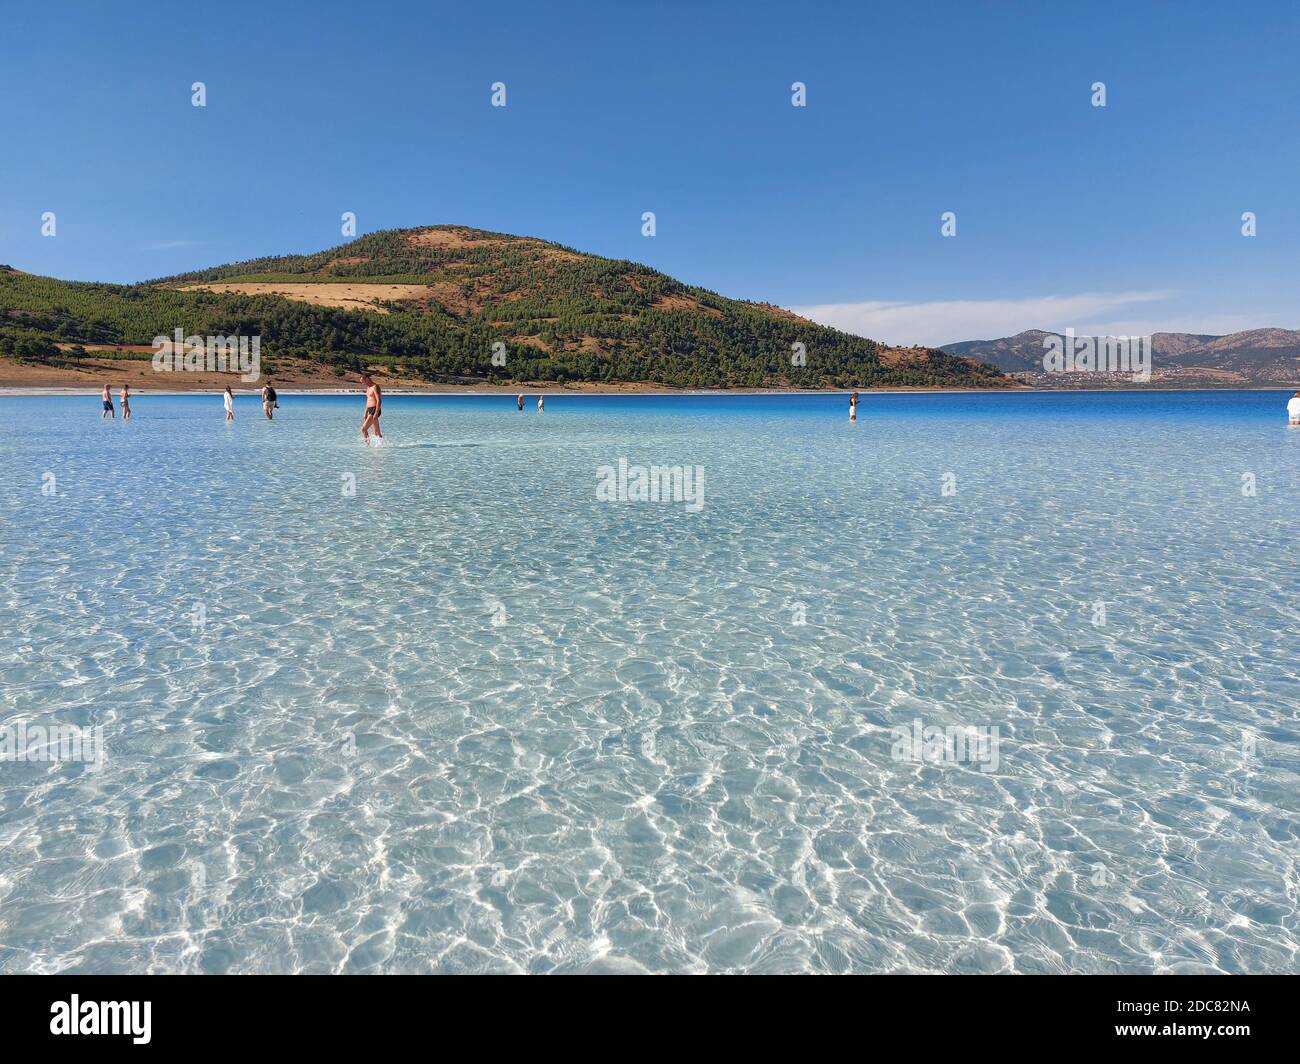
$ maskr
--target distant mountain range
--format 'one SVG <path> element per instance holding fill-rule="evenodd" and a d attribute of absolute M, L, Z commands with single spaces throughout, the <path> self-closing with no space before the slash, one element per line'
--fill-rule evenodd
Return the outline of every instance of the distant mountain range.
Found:
<path fill-rule="evenodd" d="M 727 298 L 633 262 L 590 255 L 544 240 L 449 224 L 371 233 L 335 248 L 311 254 L 262 258 L 133 285 L 68 282 L 0 267 L 0 384 L 38 378 L 45 383 L 130 361 L 148 381 L 149 346 L 157 335 L 219 335 L 259 336 L 264 369 L 279 378 L 302 376 L 353 376 L 362 369 L 407 382 L 504 385 L 514 382 L 601 384 L 644 383 L 695 388 L 1012 387 L 1014 382 L 988 366 L 930 348 L 897 348 L 817 324 L 773 305 Z"/>
<path fill-rule="evenodd" d="M 1300 386 L 1300 331 L 1264 327 L 1220 336 L 1183 333 L 1157 332 L 1151 336 L 1152 372 L 1151 386 Z M 1048 374 L 1043 371 L 1044 337 L 1062 334 L 1038 330 L 1029 330 L 1002 339 L 966 341 L 944 345 L 941 350 L 980 361 L 1037 386 L 1060 387 L 1093 387 L 1106 384 L 1132 386 L 1127 375 L 1079 374 Z"/>

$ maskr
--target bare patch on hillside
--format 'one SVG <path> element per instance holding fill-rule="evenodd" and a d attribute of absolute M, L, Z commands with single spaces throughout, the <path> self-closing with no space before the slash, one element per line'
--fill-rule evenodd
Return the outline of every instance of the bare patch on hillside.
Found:
<path fill-rule="evenodd" d="M 663 310 L 680 310 L 701 313 L 714 318 L 723 318 L 723 313 L 715 308 L 706 306 L 693 297 L 680 293 L 664 296 L 656 296 L 651 303 L 653 308 Z"/>
<path fill-rule="evenodd" d="M 380 284 L 317 282 L 300 283 L 270 282 L 216 282 L 181 286 L 182 291 L 197 290 L 248 295 L 278 295 L 292 300 L 320 306 L 388 314 L 388 308 L 379 305 L 384 302 L 416 300 L 433 296 L 431 285 L 409 284 Z"/>
<path fill-rule="evenodd" d="M 506 248 L 512 251 L 534 251 L 541 260 L 554 263 L 565 263 L 582 261 L 586 257 L 551 245 L 539 239 L 527 237 L 516 237 L 502 238 L 480 235 L 476 231 L 462 227 L 449 227 L 423 230 L 406 236 L 408 246 L 435 248 L 449 250 L 464 250 L 480 248 Z"/>
<path fill-rule="evenodd" d="M 408 235 L 406 239 L 409 246 L 416 247 L 429 247 L 451 249 L 462 249 L 480 247 L 493 247 L 522 241 L 509 241 L 488 237 L 481 238 L 470 229 L 458 227 L 436 229 L 429 229 Z"/>
<path fill-rule="evenodd" d="M 896 368 L 902 366 L 915 366 L 927 364 L 929 360 L 930 350 L 926 348 L 893 348 L 881 347 L 878 353 L 881 365 L 890 368 Z"/>
<path fill-rule="evenodd" d="M 749 304 L 757 309 L 763 311 L 781 319 L 800 324 L 814 326 L 812 321 L 784 308 L 768 303 L 756 302 Z"/>
<path fill-rule="evenodd" d="M 429 300 L 438 304 L 452 314 L 459 317 L 476 313 L 483 305 L 470 285 L 464 285 L 443 281 L 434 281 L 426 286 Z"/>

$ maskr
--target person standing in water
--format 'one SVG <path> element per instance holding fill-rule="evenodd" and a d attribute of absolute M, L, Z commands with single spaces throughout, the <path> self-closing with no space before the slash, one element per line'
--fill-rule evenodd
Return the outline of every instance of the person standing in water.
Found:
<path fill-rule="evenodd" d="M 278 407 L 278 396 L 269 377 L 262 390 L 261 394 L 265 415 L 268 420 L 273 420 L 273 410 Z"/>
<path fill-rule="evenodd" d="M 129 402 L 129 384 L 124 382 L 121 387 L 120 394 L 120 399 L 124 421 L 131 419 L 131 412 Z"/>
<path fill-rule="evenodd" d="M 544 395 L 540 394 L 539 393 L 537 405 L 537 409 L 539 413 L 543 412 L 544 408 Z"/>
<path fill-rule="evenodd" d="M 115 411 L 112 400 L 110 387 L 106 382 L 102 389 L 102 395 L 103 411 L 101 415 L 101 419 L 108 418 L 115 418 Z"/>
<path fill-rule="evenodd" d="M 224 396 L 225 422 L 233 422 L 234 418 L 233 393 L 230 386 L 228 384 L 225 389 Z"/>
<path fill-rule="evenodd" d="M 1288 401 L 1287 408 L 1289 425 L 1293 427 L 1300 427 L 1300 391 L 1297 391 L 1292 398 Z"/>
<path fill-rule="evenodd" d="M 517 407 L 518 411 L 522 412 L 524 408 L 524 397 L 522 393 L 521 393 L 516 396 L 517 403 Z"/>
<path fill-rule="evenodd" d="M 850 397 L 849 421 L 856 422 L 857 418 L 857 412 L 859 397 L 858 392 L 854 391 Z"/>
<path fill-rule="evenodd" d="M 377 440 L 382 441 L 383 437 L 380 427 L 380 418 L 382 411 L 382 392 L 380 386 L 367 374 L 363 373 L 359 379 L 366 389 L 366 405 L 361 428 L 361 433 L 364 444 L 370 445 L 369 429 L 373 429 Z"/>

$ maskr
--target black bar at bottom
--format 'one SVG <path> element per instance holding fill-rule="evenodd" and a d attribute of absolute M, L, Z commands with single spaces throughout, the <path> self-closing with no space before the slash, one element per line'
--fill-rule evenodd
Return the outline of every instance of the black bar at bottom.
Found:
<path fill-rule="evenodd" d="M 344 1053 L 442 1044 L 442 1052 L 499 1052 L 504 1046 L 523 1043 L 532 1051 L 611 1055 L 649 1051 L 729 1051 L 778 1037 L 799 1037 L 811 1052 L 848 1037 L 870 1054 L 903 1037 L 924 1049 L 1055 1050 L 1157 1045 L 1172 1052 L 1223 1055 L 1290 1044 L 1296 984 L 1283 976 L 1087 977 L 991 977 L 895 976 L 686 980 L 545 979 L 394 977 L 7 976 L 0 981 L 4 1001 L 6 1049 L 123 1050 L 240 1050 Z"/>

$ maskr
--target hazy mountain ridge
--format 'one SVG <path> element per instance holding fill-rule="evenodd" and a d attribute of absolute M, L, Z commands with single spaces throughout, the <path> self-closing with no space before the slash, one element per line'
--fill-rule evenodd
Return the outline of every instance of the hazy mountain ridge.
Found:
<path fill-rule="evenodd" d="M 1159 332 L 1151 334 L 1152 384 L 1259 385 L 1290 385 L 1300 380 L 1300 331 L 1266 327 L 1223 335 Z M 942 350 L 981 361 L 1004 372 L 1037 378 L 1032 383 L 1062 383 L 1062 376 L 1043 373 L 1044 337 L 1061 334 L 1034 329 L 999 339 L 967 341 L 943 345 Z M 1070 377 L 1085 378 L 1097 375 L 1077 374 Z"/>

